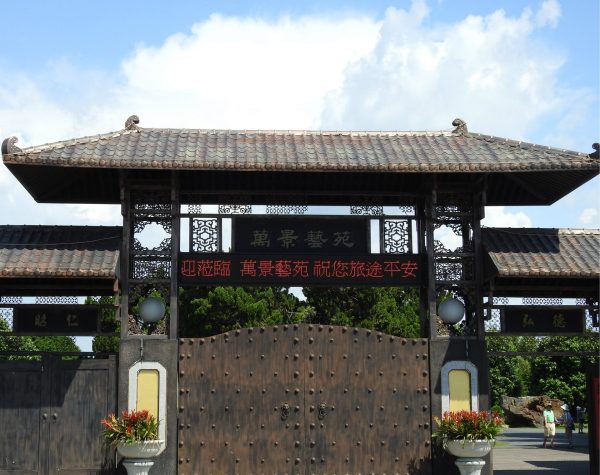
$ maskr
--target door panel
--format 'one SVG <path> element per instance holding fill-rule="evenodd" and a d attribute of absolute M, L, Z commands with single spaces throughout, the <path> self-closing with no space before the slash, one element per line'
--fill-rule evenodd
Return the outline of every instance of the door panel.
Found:
<path fill-rule="evenodd" d="M 40 433 L 47 424 L 43 419 L 42 405 L 43 367 L 42 362 L 28 361 L 1 361 L 0 366 L 0 399 L 2 406 L 0 413 L 0 475 L 7 475 L 21 474 L 26 475 L 35 475 L 43 473 L 40 469 Z"/>
<path fill-rule="evenodd" d="M 100 437 L 100 420 L 110 412 L 114 412 L 115 401 L 114 392 L 114 385 L 110 384 L 113 374 L 106 360 L 88 360 L 66 361 L 58 360 L 54 366 L 54 372 L 52 380 L 50 426 L 50 438 L 52 444 L 49 456 L 50 473 L 76 475 L 88 475 L 100 473 L 100 469 L 108 463 L 106 451 Z"/>
<path fill-rule="evenodd" d="M 180 376 L 179 475 L 283 474 L 306 475 L 408 473 L 422 475 L 430 474 L 430 427 L 428 359 L 427 341 L 397 338 L 362 329 L 309 325 L 287 325 L 262 329 L 244 329 L 209 338 L 180 340 Z"/>
<path fill-rule="evenodd" d="M 205 339 L 180 340 L 180 423 L 179 444 L 180 474 L 229 474 L 284 473 L 304 475 L 301 469 L 303 444 L 303 377 L 300 357 L 301 331 L 298 327 L 285 326 L 263 329 L 244 329 Z"/>
<path fill-rule="evenodd" d="M 308 441 L 311 448 L 307 461 L 310 474 L 355 473 L 429 473 L 425 460 L 429 458 L 429 414 L 428 369 L 426 340 L 408 340 L 361 329 L 320 326 L 308 326 L 308 389 L 306 396 L 309 419 Z"/>
<path fill-rule="evenodd" d="M 116 410 L 116 359 L 63 361 L 59 355 L 44 355 L 42 362 L 26 361 L 0 361 L 0 475 L 45 475 L 49 474 L 92 475 L 103 473 L 105 468 L 109 468 L 113 457 L 103 446 L 100 436 L 100 420 Z"/>

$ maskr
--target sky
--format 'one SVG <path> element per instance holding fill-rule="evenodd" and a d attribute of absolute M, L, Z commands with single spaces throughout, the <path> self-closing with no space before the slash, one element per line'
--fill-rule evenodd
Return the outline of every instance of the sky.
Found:
<path fill-rule="evenodd" d="M 49 142 L 123 129 L 126 118 L 136 113 L 142 127 L 255 129 L 384 130 L 449 130 L 455 116 L 464 119 L 472 131 L 588 153 L 599 139 L 599 13 L 598 0 L 393 0 L 245 1 L 174 1 L 144 0 L 88 2 L 60 0 L 3 1 L 3 31 L 0 40 L 0 139 L 15 135 L 21 148 Z M 110 225 L 122 223 L 117 206 L 36 204 L 5 167 L 0 164 L 0 224 L 63 224 Z M 488 207 L 484 226 L 600 228 L 598 177 L 550 207 Z"/>

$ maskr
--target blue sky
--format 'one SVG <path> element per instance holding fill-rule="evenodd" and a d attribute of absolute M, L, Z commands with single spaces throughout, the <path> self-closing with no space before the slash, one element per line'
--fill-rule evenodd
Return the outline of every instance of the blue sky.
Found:
<path fill-rule="evenodd" d="M 124 2 L 54 1 L 3 2 L 3 32 L 0 42 L 0 136 L 18 135 L 20 147 L 120 129 L 129 115 L 138 114 L 144 127 L 416 130 L 450 129 L 453 117 L 463 117 L 471 130 L 589 153 L 593 142 L 599 141 L 599 13 L 597 0 L 491 0 L 337 1 L 134 1 Z M 83 205 L 36 205 L 5 168 L 0 165 L 0 197 L 5 205 L 0 212 L 1 223 L 119 224 L 119 213 L 115 208 Z M 549 208 L 488 208 L 488 225 L 552 227 L 600 227 L 598 182 L 597 178 Z"/>

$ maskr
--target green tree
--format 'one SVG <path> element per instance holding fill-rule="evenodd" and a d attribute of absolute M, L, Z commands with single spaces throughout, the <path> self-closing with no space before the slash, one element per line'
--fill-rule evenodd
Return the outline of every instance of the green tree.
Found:
<path fill-rule="evenodd" d="M 73 337 L 61 336 L 40 336 L 36 337 L 22 336 L 0 336 L 0 351 L 7 351 L 14 352 L 18 351 L 31 352 L 37 351 L 56 352 L 79 352 L 80 350 Z M 4 319 L 0 318 L 0 332 L 5 332 L 10 331 L 10 326 Z"/>
<path fill-rule="evenodd" d="M 532 392 L 538 394 L 544 394 L 564 401 L 571 406 L 578 405 L 585 405 L 586 399 L 586 383 L 585 372 L 587 364 L 596 361 L 598 357 L 581 356 L 582 353 L 590 353 L 598 356 L 600 349 L 600 340 L 596 337 L 570 337 L 555 336 L 539 338 L 538 351 L 540 355 L 532 359 Z M 544 356 L 542 352 L 554 352 L 568 352 L 570 356 Z"/>
<path fill-rule="evenodd" d="M 31 337 L 7 336 L 2 336 L 0 333 L 0 351 L 5 351 L 9 352 L 18 351 L 36 351 L 37 349 Z M 11 331 L 9 324 L 2 318 L 0 318 L 0 332 L 6 332 Z M 0 356 L 0 359 L 13 359 L 11 356 Z"/>
<path fill-rule="evenodd" d="M 263 326 L 304 321 L 312 316 L 310 309 L 305 309 L 296 296 L 290 293 L 288 289 L 276 287 L 216 287 L 209 289 L 204 288 L 196 289 L 181 289 L 180 294 L 180 308 L 182 335 L 199 336 L 205 336 L 217 334 L 233 329 L 249 327 Z"/>
<path fill-rule="evenodd" d="M 33 343 L 38 351 L 53 352 L 80 352 L 80 349 L 75 342 L 74 337 L 68 336 L 38 336 L 36 337 L 32 337 Z"/>
<path fill-rule="evenodd" d="M 416 289 L 406 288 L 360 288 L 348 287 L 330 288 L 313 287 L 304 289 L 308 304 L 316 311 L 315 320 L 319 323 L 360 327 L 367 328 L 398 336 L 411 337 L 418 337 L 420 333 L 419 304 L 419 297 Z"/>
<path fill-rule="evenodd" d="M 112 336 L 98 335 L 93 338 L 92 343 L 92 351 L 97 352 L 104 353 L 119 352 L 120 337 L 116 336 Z M 118 312 L 116 312 L 114 308 L 109 308 L 102 311 L 102 316 L 101 327 L 104 332 L 119 332 L 120 328 L 120 322 L 118 318 Z M 86 304 L 92 304 L 113 305 L 114 301 L 114 298 L 110 296 L 103 296 L 101 297 L 87 297 L 85 303 Z"/>
<path fill-rule="evenodd" d="M 493 356 L 489 358 L 489 368 L 490 388 L 492 405 L 500 405 L 502 395 L 517 397 L 527 395 L 530 387 L 531 371 L 531 365 L 528 358 L 520 356 Z M 528 337 L 512 337 L 492 336 L 486 338 L 486 342 L 488 351 L 535 351 L 536 345 L 535 339 Z"/>

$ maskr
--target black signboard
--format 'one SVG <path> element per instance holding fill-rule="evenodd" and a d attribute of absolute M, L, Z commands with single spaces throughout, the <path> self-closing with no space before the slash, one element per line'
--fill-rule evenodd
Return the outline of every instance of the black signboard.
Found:
<path fill-rule="evenodd" d="M 347 256 L 298 254 L 281 253 L 277 255 L 237 254 L 207 254 L 181 253 L 179 264 L 179 280 L 181 285 L 238 285 L 272 285 L 293 286 L 316 285 L 356 285 L 387 286 L 420 285 L 423 273 L 420 256 L 415 254 L 371 254 Z"/>
<path fill-rule="evenodd" d="M 99 334 L 101 314 L 101 310 L 106 310 L 107 306 L 81 305 L 55 305 L 14 305 L 13 310 L 13 334 L 36 335 L 52 334 L 69 335 L 92 335 Z"/>
<path fill-rule="evenodd" d="M 290 252 L 306 254 L 349 255 L 360 255 L 369 253 L 369 220 L 364 218 L 327 217 L 293 218 L 271 218 L 243 216 L 233 218 L 232 232 L 233 238 L 233 253 L 275 253 Z"/>
<path fill-rule="evenodd" d="M 506 306 L 502 308 L 501 333 L 524 334 L 550 334 L 583 333 L 585 329 L 585 309 L 581 307 L 569 306 Z"/>

